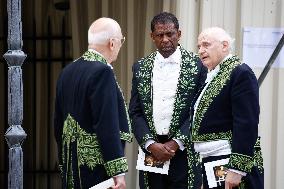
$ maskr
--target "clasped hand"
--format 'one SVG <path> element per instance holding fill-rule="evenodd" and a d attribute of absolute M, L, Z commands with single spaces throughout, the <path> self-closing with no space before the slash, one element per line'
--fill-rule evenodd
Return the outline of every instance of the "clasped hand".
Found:
<path fill-rule="evenodd" d="M 179 147 L 175 140 L 171 140 L 167 142 L 163 144 L 164 143 L 158 143 L 156 142 L 148 146 L 147 150 L 151 152 L 151 153 L 154 157 L 156 159 L 163 162 L 167 161 L 174 157 L 175 153 Z"/>

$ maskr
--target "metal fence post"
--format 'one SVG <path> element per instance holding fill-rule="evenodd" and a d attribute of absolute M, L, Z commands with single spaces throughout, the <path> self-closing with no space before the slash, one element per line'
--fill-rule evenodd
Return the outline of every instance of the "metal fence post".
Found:
<path fill-rule="evenodd" d="M 5 135 L 9 148 L 9 164 L 8 185 L 8 189 L 23 189 L 23 154 L 21 146 L 23 141 L 26 137 L 26 133 L 21 126 L 23 118 L 23 92 L 22 71 L 21 67 L 27 55 L 22 51 L 22 33 L 21 10 L 21 0 L 7 0 L 8 24 L 8 37 L 7 41 L 8 45 L 8 51 L 3 55 L 8 65 L 8 121 L 9 127 L 6 132 Z"/>

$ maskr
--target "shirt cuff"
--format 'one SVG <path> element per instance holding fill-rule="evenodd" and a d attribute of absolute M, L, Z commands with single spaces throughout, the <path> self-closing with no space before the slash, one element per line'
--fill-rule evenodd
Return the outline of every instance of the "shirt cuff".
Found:
<path fill-rule="evenodd" d="M 181 140 L 177 139 L 172 138 L 174 139 L 173 140 L 177 142 L 178 145 L 180 150 L 183 151 L 185 148 Z"/>
<path fill-rule="evenodd" d="M 125 174 L 126 173 L 123 173 L 119 174 L 112 177 L 124 176 Z"/>
<path fill-rule="evenodd" d="M 233 169 L 229 169 L 229 171 L 239 174 L 243 176 L 246 176 L 248 174 L 245 172 Z"/>
<path fill-rule="evenodd" d="M 155 141 L 151 139 L 147 140 L 144 146 L 147 151 L 150 152 L 146 149 L 152 144 L 156 142 Z"/>

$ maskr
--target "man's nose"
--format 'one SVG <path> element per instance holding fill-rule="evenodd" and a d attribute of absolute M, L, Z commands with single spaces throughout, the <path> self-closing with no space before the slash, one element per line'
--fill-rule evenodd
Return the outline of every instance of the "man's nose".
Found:
<path fill-rule="evenodd" d="M 168 42 L 169 40 L 167 35 L 163 35 L 162 38 L 163 43 L 164 42 Z"/>
<path fill-rule="evenodd" d="M 198 54 L 200 54 L 204 53 L 204 48 L 202 47 L 201 46 L 198 50 Z"/>

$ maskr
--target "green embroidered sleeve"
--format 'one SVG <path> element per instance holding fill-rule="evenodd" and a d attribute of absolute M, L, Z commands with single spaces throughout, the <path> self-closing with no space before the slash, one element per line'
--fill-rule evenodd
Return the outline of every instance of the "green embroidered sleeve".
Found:
<path fill-rule="evenodd" d="M 109 176 L 111 177 L 117 175 L 121 173 L 127 172 L 128 168 L 127 161 L 125 157 L 124 157 L 110 161 L 106 162 L 104 165 L 108 175 Z"/>
<path fill-rule="evenodd" d="M 142 139 L 142 143 L 138 145 L 143 146 L 144 146 L 147 141 L 151 139 L 154 140 L 155 140 L 154 136 L 151 134 L 146 134 Z"/>
<path fill-rule="evenodd" d="M 124 140 L 130 143 L 131 141 L 132 143 L 132 138 L 133 138 L 131 134 L 129 133 L 124 132 L 120 131 L 120 139 L 123 140 Z"/>
<path fill-rule="evenodd" d="M 182 132 L 178 131 L 175 136 L 174 138 L 180 140 L 181 140 L 185 147 L 189 147 L 190 143 L 189 137 L 182 134 L 180 133 Z"/>
<path fill-rule="evenodd" d="M 228 167 L 234 169 L 242 171 L 248 173 L 250 172 L 254 164 L 253 158 L 252 157 L 240 154 L 232 153 L 230 156 L 230 161 L 229 159 Z"/>

